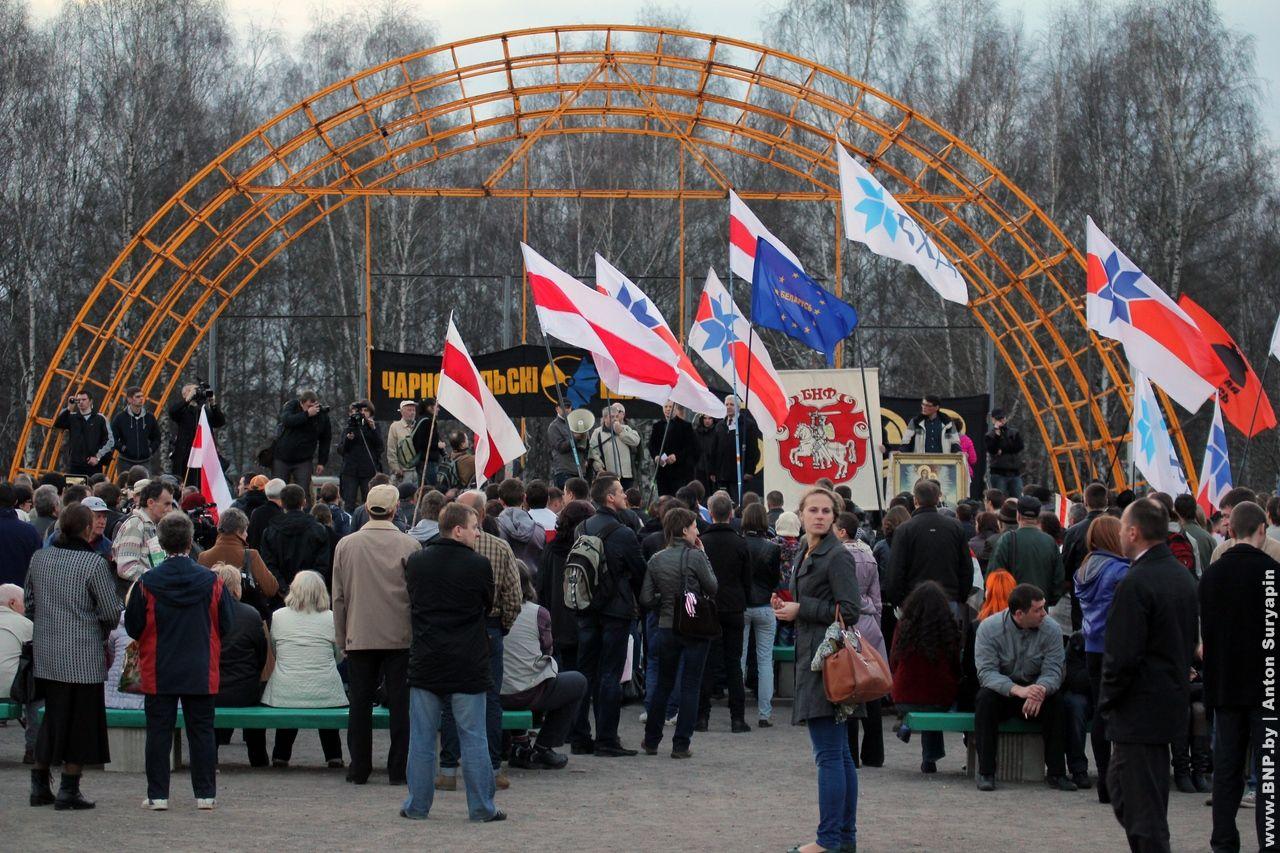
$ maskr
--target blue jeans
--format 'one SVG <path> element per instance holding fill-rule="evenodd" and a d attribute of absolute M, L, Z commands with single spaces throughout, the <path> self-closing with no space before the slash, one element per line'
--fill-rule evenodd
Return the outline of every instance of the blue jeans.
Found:
<path fill-rule="evenodd" d="M 818 774 L 819 821 L 816 842 L 829 850 L 835 850 L 843 844 L 856 844 L 857 775 L 848 741 L 846 723 L 836 723 L 833 716 L 809 718 L 807 724 Z"/>
<path fill-rule="evenodd" d="M 500 769 L 502 757 L 502 708 L 500 700 L 500 691 L 503 678 L 503 636 L 500 627 L 489 626 L 485 629 L 488 635 L 490 654 L 491 686 L 486 694 L 485 713 L 489 755 L 493 770 Z M 450 706 L 445 706 L 443 710 L 441 739 L 440 766 L 445 775 L 454 775 L 453 771 L 459 766 L 459 743 L 458 730 Z"/>
<path fill-rule="evenodd" d="M 656 612 L 650 611 L 645 614 L 646 666 L 646 690 L 644 702 L 646 713 L 652 713 L 653 699 L 658 689 L 660 650 L 658 617 Z M 667 702 L 664 716 L 667 720 L 677 715 L 679 704 L 679 696 L 674 690 Z M 675 681 L 679 684 L 684 662 L 680 662 Z"/>
<path fill-rule="evenodd" d="M 943 732 L 937 731 L 920 732 L 922 756 L 922 761 L 935 763 L 945 757 L 945 744 Z M 951 711 L 950 707 L 931 705 L 920 705 L 901 703 L 895 703 L 895 712 L 900 716 L 910 711 L 933 712 L 942 712 Z"/>
<path fill-rule="evenodd" d="M 429 814 L 434 798 L 434 782 L 436 771 L 436 738 L 441 726 L 443 708 L 450 707 L 461 741 L 461 755 L 470 820 L 485 820 L 495 813 L 495 778 L 489 763 L 485 725 L 485 694 L 450 694 L 442 696 L 427 690 L 410 687 L 410 737 L 407 773 L 409 793 L 402 807 L 407 817 L 424 820 Z"/>
<path fill-rule="evenodd" d="M 1024 487 L 1022 475 L 1006 475 L 988 471 L 989 488 L 1001 490 L 1007 497 L 1016 497 L 1021 496 Z"/>
<path fill-rule="evenodd" d="M 658 651 L 660 658 L 658 684 L 654 699 L 655 704 L 665 704 L 673 693 L 679 675 L 679 711 L 672 743 L 675 750 L 688 749 L 698 714 L 703 671 L 710 645 L 709 641 L 678 637 L 671 628 L 659 628 L 656 632 Z M 650 713 L 645 728 L 645 745 L 656 749 L 662 738 L 664 721 L 661 716 Z"/>
<path fill-rule="evenodd" d="M 747 654 L 747 645 L 753 628 L 755 632 L 755 650 L 757 670 L 757 699 L 759 719 L 769 720 L 771 716 L 774 685 L 774 666 L 772 650 L 777 629 L 777 619 L 770 605 L 747 607 L 744 613 L 742 668 L 745 674 Z"/>
<path fill-rule="evenodd" d="M 625 665 L 632 620 L 590 614 L 578 616 L 578 670 L 588 678 L 588 692 L 580 706 L 571 741 L 579 744 L 592 743 L 592 718 L 595 723 L 595 743 L 615 746 L 620 745 L 618 730 L 622 699 L 621 678 Z"/>

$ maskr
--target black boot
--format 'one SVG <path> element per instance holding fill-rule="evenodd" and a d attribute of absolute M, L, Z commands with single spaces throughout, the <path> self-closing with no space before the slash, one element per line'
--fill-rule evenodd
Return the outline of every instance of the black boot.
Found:
<path fill-rule="evenodd" d="M 54 803 L 55 810 L 80 810 L 91 809 L 95 807 L 95 802 L 85 799 L 80 791 L 81 774 L 71 775 L 64 772 L 61 776 L 60 788 Z"/>
<path fill-rule="evenodd" d="M 51 772 L 47 769 L 31 769 L 31 776 L 29 804 L 34 807 L 48 805 L 55 802 L 55 797 L 51 789 Z"/>
<path fill-rule="evenodd" d="M 1209 737 L 1197 736 L 1191 740 L 1192 766 L 1191 779 L 1195 790 L 1199 793 L 1206 793 L 1212 790 L 1212 785 L 1206 777 L 1212 773 L 1212 756 Z"/>
<path fill-rule="evenodd" d="M 1191 758 L 1188 738 L 1182 738 L 1171 744 L 1171 761 L 1173 772 L 1175 788 L 1182 793 L 1196 793 L 1191 777 Z"/>

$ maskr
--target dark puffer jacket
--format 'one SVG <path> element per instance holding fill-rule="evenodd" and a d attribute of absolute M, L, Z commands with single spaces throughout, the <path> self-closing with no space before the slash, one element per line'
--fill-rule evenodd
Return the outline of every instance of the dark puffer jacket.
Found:
<path fill-rule="evenodd" d="M 331 428 L 328 414 L 319 413 L 311 417 L 304 411 L 299 400 L 295 399 L 285 404 L 280 415 L 281 432 L 274 445 L 274 456 L 276 460 L 291 464 L 304 463 L 315 457 L 318 464 L 323 465 L 327 463 L 331 445 Z"/>
<path fill-rule="evenodd" d="M 325 527 L 304 511 L 294 510 L 285 512 L 273 519 L 262 533 L 260 553 L 268 569 L 278 581 L 280 597 L 286 595 L 293 579 L 299 571 L 309 570 L 318 572 L 329 583 L 331 572 L 329 538 Z"/>

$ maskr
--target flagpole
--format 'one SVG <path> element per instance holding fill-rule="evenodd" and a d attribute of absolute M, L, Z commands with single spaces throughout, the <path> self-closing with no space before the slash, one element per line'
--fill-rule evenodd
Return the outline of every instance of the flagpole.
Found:
<path fill-rule="evenodd" d="M 566 424 L 569 411 L 562 387 L 549 344 L 549 340 L 545 332 L 540 325 L 549 367 L 556 385 L 557 399 L 560 407 L 566 417 Z M 575 464 L 578 469 L 579 476 L 583 476 L 582 463 L 577 452 L 575 435 L 570 428 L 570 445 Z"/>
<path fill-rule="evenodd" d="M 741 438 L 742 428 L 742 414 L 740 410 L 735 414 L 736 420 L 734 435 L 734 444 L 737 480 L 737 498 L 735 502 L 740 504 L 742 493 L 742 483 L 743 479 Z M 733 379 L 732 390 L 736 405 L 739 398 L 737 393 L 738 377 L 736 362 L 735 350 L 731 341 L 729 346 Z M 729 275 L 729 295 L 734 319 L 740 315 L 733 293 L 734 287 L 734 277 L 732 267 L 732 258 L 730 258 Z M 750 358 L 748 352 L 748 372 L 750 369 Z M 753 327 L 749 333 L 749 341 L 753 333 Z M 728 431 L 727 418 L 726 416 L 726 431 Z"/>
<path fill-rule="evenodd" d="M 882 431 L 877 423 L 873 428 L 871 424 L 871 411 L 869 405 L 869 397 L 864 358 L 860 343 L 859 327 L 855 325 L 853 333 L 855 347 L 857 352 L 863 395 L 863 404 L 866 411 L 869 429 L 868 442 L 872 465 L 872 470 L 875 476 L 875 489 L 878 513 L 883 517 L 884 510 L 881 492 L 883 479 L 882 472 L 877 455 L 877 439 Z"/>
<path fill-rule="evenodd" d="M 653 502 L 658 497 L 657 492 L 657 474 L 661 467 L 661 460 L 665 453 L 665 448 L 669 434 L 671 425 L 671 421 L 675 419 L 675 406 L 678 405 L 669 399 L 668 402 L 672 407 L 672 415 L 670 419 L 664 419 L 664 429 L 657 456 L 655 460 L 654 476 L 650 493 L 650 501 Z"/>
<path fill-rule="evenodd" d="M 1240 479 L 1242 485 L 1247 485 L 1247 466 L 1252 439 L 1256 423 L 1256 419 L 1265 390 L 1265 383 L 1270 367 L 1271 359 L 1269 355 L 1264 362 L 1264 368 L 1259 383 L 1259 388 L 1250 422 L 1249 431 L 1246 437 L 1246 445 L 1242 460 Z"/>
<path fill-rule="evenodd" d="M 419 481 L 418 492 L 420 497 L 426 487 L 425 474 L 429 464 L 429 455 L 431 451 L 434 433 L 437 417 L 432 414 L 432 420 L 424 452 L 424 456 Z M 419 513 L 421 505 L 421 499 L 416 502 L 413 524 L 416 524 L 419 519 Z M 437 389 L 439 388 L 440 374 L 437 374 Z"/>

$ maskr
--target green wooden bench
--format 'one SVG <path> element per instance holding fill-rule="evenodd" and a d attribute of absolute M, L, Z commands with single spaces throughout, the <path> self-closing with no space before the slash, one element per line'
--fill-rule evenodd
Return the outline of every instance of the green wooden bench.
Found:
<path fill-rule="evenodd" d="M 773 659 L 775 667 L 774 692 L 774 699 L 793 699 L 794 687 L 795 646 L 774 645 L 773 650 Z"/>
<path fill-rule="evenodd" d="M 215 727 L 231 729 L 346 729 L 348 725 L 348 707 L 320 708 L 285 708 L 262 706 L 216 708 L 215 713 Z M 105 769 L 118 772 L 145 772 L 145 712 L 141 710 L 107 709 L 108 742 L 113 761 Z M 504 730 L 522 731 L 533 726 L 531 711 L 503 711 L 502 726 Z M 389 708 L 378 706 L 373 709 L 373 729 L 388 729 L 390 724 Z M 177 766 L 182 763 L 181 738 L 176 736 L 172 765 Z M 175 725 L 178 730 L 184 727 L 184 719 L 180 710 Z"/>
<path fill-rule="evenodd" d="M 997 746 L 997 778 L 1002 781 L 1014 782 L 1042 780 L 1045 771 L 1042 729 L 1039 721 L 1011 718 L 1000 724 Z M 914 732 L 953 732 L 974 733 L 974 714 L 963 712 L 912 712 L 905 713 L 904 722 Z M 976 739 L 971 736 L 968 740 L 967 773 L 973 777 L 977 767 Z"/>
<path fill-rule="evenodd" d="M 16 720 L 21 717 L 22 705 L 8 700 L 0 700 L 0 720 Z"/>

